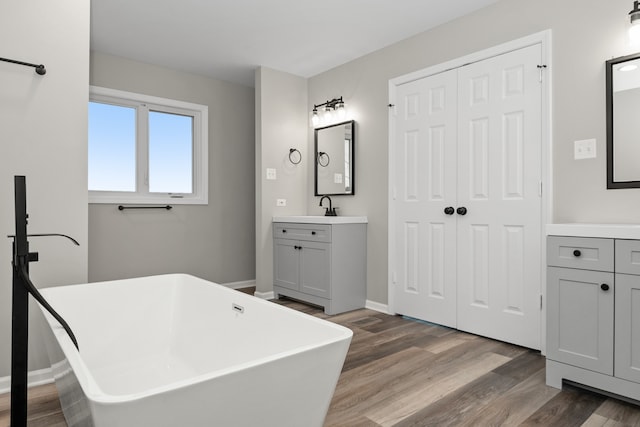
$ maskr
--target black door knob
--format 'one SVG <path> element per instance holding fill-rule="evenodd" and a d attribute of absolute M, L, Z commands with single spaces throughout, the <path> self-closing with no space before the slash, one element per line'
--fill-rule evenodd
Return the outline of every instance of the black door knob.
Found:
<path fill-rule="evenodd" d="M 454 214 L 455 210 L 453 207 L 447 207 L 444 209 L 444 213 L 447 215 L 451 215 Z"/>
<path fill-rule="evenodd" d="M 581 255 L 581 251 L 576 249 L 576 250 L 573 251 L 573 255 L 576 257 L 580 257 Z"/>
<path fill-rule="evenodd" d="M 607 284 L 601 284 L 601 289 L 604 291 L 608 291 L 610 288 L 611 287 Z"/>
<path fill-rule="evenodd" d="M 465 207 L 458 207 L 456 211 L 458 215 L 463 215 L 463 216 L 467 214 L 467 208 Z"/>

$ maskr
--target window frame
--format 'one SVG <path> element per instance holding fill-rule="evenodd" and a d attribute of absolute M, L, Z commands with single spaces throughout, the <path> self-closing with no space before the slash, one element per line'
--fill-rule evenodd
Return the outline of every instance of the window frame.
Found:
<path fill-rule="evenodd" d="M 119 90 L 95 86 L 90 86 L 89 95 L 89 102 L 104 103 L 119 106 L 136 108 L 136 152 L 135 157 L 136 177 L 135 192 L 88 190 L 90 204 L 116 204 L 120 203 L 155 204 L 183 204 L 204 205 L 208 204 L 208 106 Z M 193 118 L 192 175 L 192 193 L 149 193 L 148 177 L 149 165 L 148 112 L 152 111 L 189 116 Z"/>

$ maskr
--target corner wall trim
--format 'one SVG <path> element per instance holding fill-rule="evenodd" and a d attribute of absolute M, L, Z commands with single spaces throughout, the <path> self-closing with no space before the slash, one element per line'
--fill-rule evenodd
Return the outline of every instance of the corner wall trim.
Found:
<path fill-rule="evenodd" d="M 28 374 L 28 387 L 32 387 L 52 383 L 54 380 L 52 370 L 51 368 L 39 369 L 41 370 L 30 371 Z M 11 376 L 0 377 L 0 394 L 9 393 L 11 389 Z"/>
<path fill-rule="evenodd" d="M 265 300 L 269 300 L 274 299 L 275 296 L 273 291 L 267 292 L 257 292 L 257 290 L 254 294 L 254 296 Z"/>
<path fill-rule="evenodd" d="M 365 308 L 386 314 L 391 314 L 388 309 L 388 305 L 369 300 L 366 300 L 365 304 Z"/>

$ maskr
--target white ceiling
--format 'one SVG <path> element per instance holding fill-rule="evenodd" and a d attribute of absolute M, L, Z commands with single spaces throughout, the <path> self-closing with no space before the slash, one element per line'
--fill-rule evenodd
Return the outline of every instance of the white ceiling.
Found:
<path fill-rule="evenodd" d="M 91 49 L 97 51 L 234 82 L 249 86 L 254 85 L 254 70 L 260 65 L 305 77 L 312 76 L 496 2 L 498 0 L 91 0 Z"/>

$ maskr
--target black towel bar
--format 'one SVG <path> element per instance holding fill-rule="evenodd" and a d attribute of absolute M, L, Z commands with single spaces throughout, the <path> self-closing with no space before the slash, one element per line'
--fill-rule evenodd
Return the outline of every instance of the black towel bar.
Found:
<path fill-rule="evenodd" d="M 117 209 L 121 211 L 129 209 L 164 209 L 169 210 L 173 208 L 171 205 L 157 206 L 127 206 L 119 205 Z"/>
<path fill-rule="evenodd" d="M 27 66 L 35 68 L 35 72 L 39 75 L 45 75 L 46 73 L 46 69 L 44 65 L 42 64 L 34 64 L 21 61 L 4 58 L 0 57 L 0 61 L 8 62 L 10 63 Z"/>

